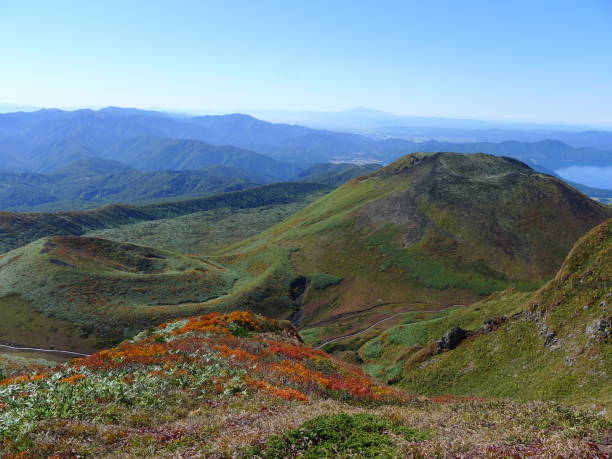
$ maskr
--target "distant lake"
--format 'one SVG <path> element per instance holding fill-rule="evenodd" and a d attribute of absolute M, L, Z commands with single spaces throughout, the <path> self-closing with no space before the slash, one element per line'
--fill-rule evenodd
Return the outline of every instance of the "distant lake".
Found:
<path fill-rule="evenodd" d="M 593 187 L 608 189 L 612 189 L 612 167 L 579 166 L 574 166 L 554 171 L 559 175 L 565 179 Z"/>

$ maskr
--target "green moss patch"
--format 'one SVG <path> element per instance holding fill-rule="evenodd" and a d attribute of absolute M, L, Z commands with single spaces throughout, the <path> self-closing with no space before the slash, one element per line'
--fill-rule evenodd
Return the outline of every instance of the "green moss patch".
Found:
<path fill-rule="evenodd" d="M 302 424 L 299 428 L 288 431 L 281 435 L 270 436 L 263 447 L 250 451 L 246 456 L 270 459 L 282 459 L 288 457 L 297 457 L 315 459 L 327 457 L 386 458 L 399 457 L 400 453 L 396 445 L 398 440 L 411 441 L 421 441 L 428 438 L 428 434 L 419 430 L 399 425 L 391 420 L 380 416 L 365 414 L 346 414 L 343 413 L 319 416 Z"/>
<path fill-rule="evenodd" d="M 314 274 L 308 277 L 311 283 L 312 288 L 319 289 L 321 290 L 326 288 L 332 286 L 339 284 L 342 280 L 342 278 L 330 274 L 322 273 L 320 274 Z"/>

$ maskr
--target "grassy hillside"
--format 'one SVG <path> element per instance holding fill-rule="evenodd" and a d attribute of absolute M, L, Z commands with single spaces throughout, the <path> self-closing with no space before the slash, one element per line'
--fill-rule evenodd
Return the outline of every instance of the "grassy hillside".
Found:
<path fill-rule="evenodd" d="M 280 204 L 240 209 L 228 207 L 192 213 L 183 216 L 143 222 L 120 226 L 116 228 L 94 231 L 86 234 L 89 235 L 122 242 L 138 244 L 187 254 L 194 253 L 212 254 L 225 247 L 255 235 L 276 224 L 305 207 L 310 203 L 326 193 L 322 191 L 306 195 L 304 199 L 286 204 Z"/>
<path fill-rule="evenodd" d="M 240 458 L 401 457 L 476 456 L 517 457 L 528 455 L 571 457 L 605 457 L 603 441 L 611 422 L 598 415 L 549 403 L 520 403 L 448 397 L 417 397 L 377 384 L 357 368 L 301 344 L 291 325 L 239 311 L 225 315 L 215 314 L 172 321 L 142 333 L 112 348 L 58 367 L 0 380 L 0 447 L 4 457 L 193 457 Z"/>
<path fill-rule="evenodd" d="M 217 253 L 214 259 L 176 254 L 176 248 L 188 255 L 203 247 L 215 248 L 237 236 L 273 223 L 266 218 L 275 210 L 269 209 L 260 217 L 254 209 L 268 203 L 301 202 L 324 190 L 317 184 L 281 184 L 201 199 L 138 207 L 114 206 L 91 212 L 40 215 L 12 215 L 22 228 L 29 217 L 37 223 L 31 228 L 4 234 L 14 238 L 30 237 L 38 231 L 66 233 L 66 226 L 76 232 L 146 220 L 158 221 L 104 232 L 118 241 L 74 237 L 42 240 L 5 255 L 0 271 L 0 297 L 5 303 L 19 301 L 29 317 L 37 313 L 63 322 L 47 334 L 50 343 L 66 335 L 70 347 L 87 349 L 120 339 L 169 318 L 241 308 L 299 323 L 311 343 L 321 343 L 378 324 L 371 334 L 410 318 L 410 312 L 430 320 L 513 284 L 520 290 L 533 289 L 552 276 L 576 238 L 611 212 L 552 177 L 540 174 L 513 160 L 482 155 L 420 154 L 409 156 L 366 177 L 355 179 L 262 233 Z M 136 267 L 149 255 L 166 260 L 161 271 L 149 272 Z M 355 350 L 372 335 L 364 334 L 352 340 L 335 343 L 337 350 Z M 249 228 L 208 240 L 211 231 L 223 232 L 234 223 Z M 144 243 L 172 249 L 170 253 L 126 244 L 120 241 Z M 166 218 L 203 209 L 213 213 L 176 220 Z M 11 326 L 13 341 L 23 345 L 28 334 Z M 238 208 L 250 209 L 246 217 L 212 212 L 224 208 L 226 212 Z M 124 250 L 126 259 L 116 260 L 116 255 Z M 39 224 L 50 218 L 49 227 Z M 114 263 L 127 266 L 115 270 Z M 201 270 L 216 276 L 201 275 Z"/>
<path fill-rule="evenodd" d="M 232 192 L 199 198 L 138 206 L 122 205 L 118 204 L 106 206 L 90 211 L 21 214 L 8 212 L 0 212 L 0 252 L 5 252 L 24 245 L 43 237 L 57 235 L 81 235 L 87 232 L 107 228 L 114 228 L 122 225 L 145 221 L 156 220 L 220 208 L 243 209 L 278 204 L 284 204 L 301 201 L 311 194 L 325 191 L 331 189 L 323 185 L 304 183 L 280 183 L 242 191 Z"/>
<path fill-rule="evenodd" d="M 610 210 L 579 193 L 556 178 L 536 172 L 518 161 L 485 155 L 438 154 L 412 154 L 372 174 L 351 181 L 279 224 L 254 237 L 225 250 L 224 262 L 250 266 L 264 255 L 287 267 L 296 282 L 301 283 L 300 298 L 304 309 L 295 317 L 303 327 L 325 325 L 316 330 L 319 341 L 361 328 L 380 319 L 381 307 L 387 315 L 410 311 L 441 311 L 458 304 L 468 304 L 496 291 L 515 286 L 521 290 L 534 289 L 553 276 L 574 242 L 588 230 L 611 215 Z M 324 323 L 332 317 L 345 327 L 349 318 L 355 319 L 348 330 L 341 330 Z"/>
<path fill-rule="evenodd" d="M 535 292 L 523 293 L 512 290 L 498 293 L 482 301 L 434 319 L 396 326 L 364 344 L 360 350 L 360 354 L 370 372 L 406 388 L 429 394 L 451 393 L 465 395 L 512 397 L 518 399 L 556 399 L 587 405 L 595 401 L 609 407 L 611 402 L 612 351 L 609 304 L 612 281 L 612 219 L 595 228 L 577 242 L 554 279 Z M 454 331 L 459 338 L 454 349 L 449 349 L 439 340 L 455 326 L 467 331 L 466 337 Z"/>
<path fill-rule="evenodd" d="M 0 335 L 4 341 L 24 346 L 85 351 L 96 350 L 170 318 L 206 312 L 236 309 L 236 304 L 282 318 L 291 317 L 297 306 L 297 299 L 292 291 L 291 280 L 286 265 L 267 255 L 228 268 L 193 253 L 211 252 L 221 246 L 251 235 L 303 207 L 311 200 L 325 192 L 325 187 L 297 185 L 297 193 L 274 194 L 275 187 L 262 194 L 225 196 L 212 203 L 212 210 L 122 226 L 97 233 L 110 239 L 70 236 L 47 237 L 0 256 Z M 160 215 L 202 206 L 201 202 L 186 202 L 135 208 L 142 216 L 149 212 L 164 212 Z M 289 203 L 238 209 L 231 207 L 214 208 L 215 205 L 247 205 L 258 202 L 283 201 L 286 196 Z M 135 209 L 125 206 L 117 206 L 118 210 Z M 293 189 L 289 186 L 281 188 L 281 192 Z"/>
<path fill-rule="evenodd" d="M 162 320 L 180 315 L 175 306 L 203 302 L 227 294 L 236 279 L 236 274 L 217 264 L 203 258 L 178 254 L 130 244 L 123 244 L 102 239 L 81 237 L 48 237 L 10 252 L 0 258 L 0 334 L 3 340 L 31 346 L 52 344 L 57 348 L 84 350 L 98 349 L 105 344 L 116 342 Z"/>

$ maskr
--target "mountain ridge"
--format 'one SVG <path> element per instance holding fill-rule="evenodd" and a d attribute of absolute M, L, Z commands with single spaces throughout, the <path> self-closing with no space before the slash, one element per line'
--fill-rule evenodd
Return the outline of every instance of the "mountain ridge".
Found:
<path fill-rule="evenodd" d="M 135 222 L 165 218 L 222 207 L 246 208 L 294 201 L 312 192 L 329 190 L 327 186 L 311 183 L 282 183 L 262 186 L 249 190 L 231 192 L 210 196 L 137 206 L 133 205 L 111 204 L 93 210 L 50 213 L 34 213 L 24 214 L 8 212 L 0 212 L 0 251 L 6 251 L 22 246 L 39 238 L 51 235 L 80 235 L 93 230 L 114 227 Z"/>
<path fill-rule="evenodd" d="M 258 152 L 278 160 L 304 166 L 333 159 L 339 160 L 360 158 L 391 161 L 405 154 L 421 151 L 442 151 L 477 152 L 482 151 L 482 143 L 438 142 L 420 143 L 399 138 L 379 139 L 356 134 L 313 129 L 301 126 L 268 123 L 243 114 L 201 116 L 181 119 L 164 114 L 131 109 L 122 109 L 119 115 L 116 110 L 79 110 L 72 112 L 57 110 L 43 110 L 31 113 L 0 114 L 0 146 L 11 142 L 11 151 L 26 155 L 32 148 L 60 140 L 74 142 L 101 154 L 118 143 L 135 137 L 150 136 L 197 140 L 217 145 L 229 145 Z M 554 170 L 564 165 L 576 163 L 598 165 L 610 163 L 609 152 L 592 148 L 573 148 L 567 145 L 557 145 L 555 150 L 544 145 L 519 142 L 512 151 L 512 155 L 524 159 L 541 147 L 542 164 Z M 494 144 L 487 146 L 486 153 L 508 154 L 507 146 L 498 147 Z M 556 155 L 569 155 L 573 162 L 569 163 L 557 160 Z"/>
<path fill-rule="evenodd" d="M 453 304 L 469 304 L 484 296 L 513 285 L 526 290 L 534 289 L 553 275 L 576 240 L 585 232 L 611 215 L 610 209 L 593 201 L 554 177 L 539 173 L 517 160 L 486 155 L 466 155 L 450 153 L 411 154 L 369 175 L 352 180 L 281 223 L 222 252 L 229 262 L 236 257 L 245 262 L 252 256 L 257 259 L 273 249 L 294 276 L 303 279 L 302 309 L 297 318 L 303 328 L 332 315 L 352 317 L 317 329 L 317 342 L 376 321 L 383 312 L 442 310 Z M 368 308 L 376 304 L 385 305 L 374 309 Z"/>

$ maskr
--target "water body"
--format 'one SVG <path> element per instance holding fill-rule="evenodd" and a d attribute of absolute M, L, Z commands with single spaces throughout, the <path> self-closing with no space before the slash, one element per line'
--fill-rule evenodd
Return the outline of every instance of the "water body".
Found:
<path fill-rule="evenodd" d="M 580 166 L 573 166 L 561 169 L 554 171 L 559 175 L 565 179 L 593 187 L 607 189 L 612 189 L 612 167 Z"/>

